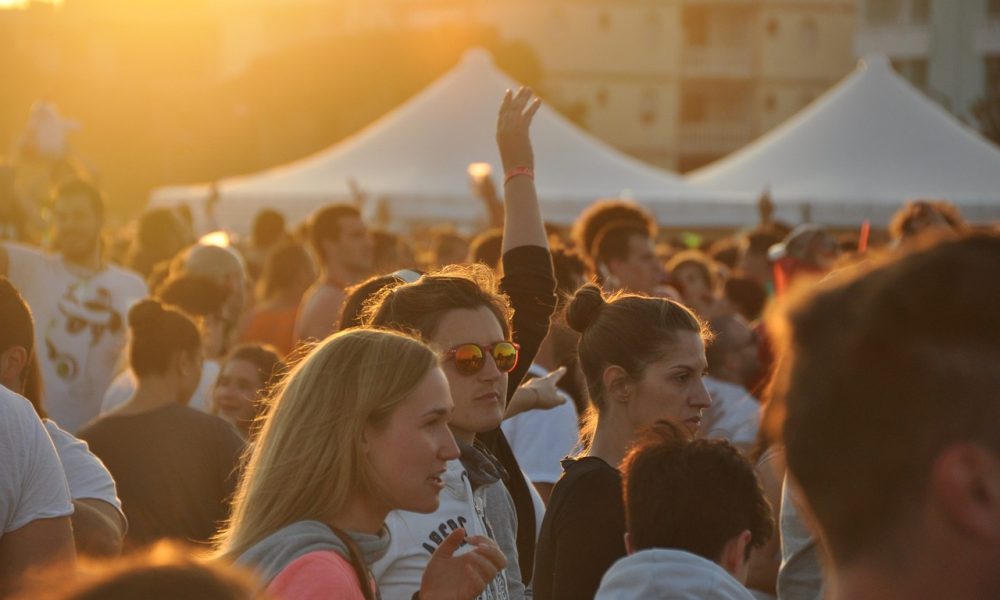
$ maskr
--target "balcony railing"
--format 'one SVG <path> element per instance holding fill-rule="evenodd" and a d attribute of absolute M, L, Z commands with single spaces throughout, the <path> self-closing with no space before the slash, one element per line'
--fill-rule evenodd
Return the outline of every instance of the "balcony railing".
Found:
<path fill-rule="evenodd" d="M 694 78 L 732 78 L 739 79 L 752 77 L 754 70 L 753 50 L 749 47 L 702 47 L 686 46 L 682 52 L 682 73 L 685 77 Z"/>

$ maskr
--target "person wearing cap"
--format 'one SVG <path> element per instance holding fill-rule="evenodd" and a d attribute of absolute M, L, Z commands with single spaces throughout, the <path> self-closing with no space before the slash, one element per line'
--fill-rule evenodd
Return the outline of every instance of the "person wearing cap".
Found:
<path fill-rule="evenodd" d="M 786 291 L 793 280 L 802 275 L 814 275 L 819 276 L 829 271 L 840 256 L 840 249 L 836 239 L 818 224 L 808 223 L 796 226 L 784 240 L 770 248 L 768 255 L 774 266 L 775 291 L 779 295 Z"/>

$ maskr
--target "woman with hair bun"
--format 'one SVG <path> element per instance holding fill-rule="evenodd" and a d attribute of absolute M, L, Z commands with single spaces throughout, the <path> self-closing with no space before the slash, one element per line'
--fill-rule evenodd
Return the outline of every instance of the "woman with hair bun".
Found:
<path fill-rule="evenodd" d="M 624 538 L 626 528 L 619 466 L 636 434 L 642 428 L 667 419 L 682 423 L 694 434 L 700 426 L 702 411 L 712 402 L 702 380 L 706 372 L 705 343 L 709 334 L 703 322 L 689 309 L 674 301 L 619 293 L 606 298 L 595 283 L 580 287 L 567 309 L 567 323 L 582 335 L 577 350 L 591 400 L 582 436 L 586 450 L 577 458 L 564 461 L 564 472 L 552 492 L 539 537 L 536 558 L 534 597 L 539 600 L 593 598 L 607 569 L 626 553 Z"/>
<path fill-rule="evenodd" d="M 138 383 L 125 405 L 87 425 L 79 434 L 108 468 L 118 485 L 118 491 L 130 526 L 125 540 L 126 548 L 143 545 L 163 537 L 206 542 L 227 514 L 226 499 L 235 488 L 236 468 L 244 444 L 235 429 L 223 420 L 187 406 L 201 378 L 203 355 L 201 338 L 195 325 L 187 316 L 147 298 L 130 309 L 128 321 L 131 330 L 130 365 Z"/>

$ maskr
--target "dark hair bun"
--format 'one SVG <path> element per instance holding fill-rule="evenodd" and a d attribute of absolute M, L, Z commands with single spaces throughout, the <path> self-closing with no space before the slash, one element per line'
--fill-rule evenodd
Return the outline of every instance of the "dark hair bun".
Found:
<path fill-rule="evenodd" d="M 578 289 L 567 308 L 566 315 L 566 320 L 570 327 L 576 331 L 582 333 L 595 321 L 601 310 L 606 304 L 600 287 L 593 283 L 588 283 Z"/>
<path fill-rule="evenodd" d="M 164 309 L 158 301 L 151 299 L 144 299 L 137 303 L 129 310 L 128 317 L 128 323 L 131 329 L 147 329 L 151 327 L 155 327 L 163 318 L 165 314 Z"/>

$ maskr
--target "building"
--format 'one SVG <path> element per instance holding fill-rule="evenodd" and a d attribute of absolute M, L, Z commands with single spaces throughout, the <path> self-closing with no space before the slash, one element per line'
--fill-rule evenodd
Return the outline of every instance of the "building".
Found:
<path fill-rule="evenodd" d="M 859 13 L 855 52 L 858 57 L 871 52 L 885 53 L 898 72 L 961 119 L 971 122 L 971 106 L 992 90 L 1000 89 L 1000 0 L 859 0 Z"/>

